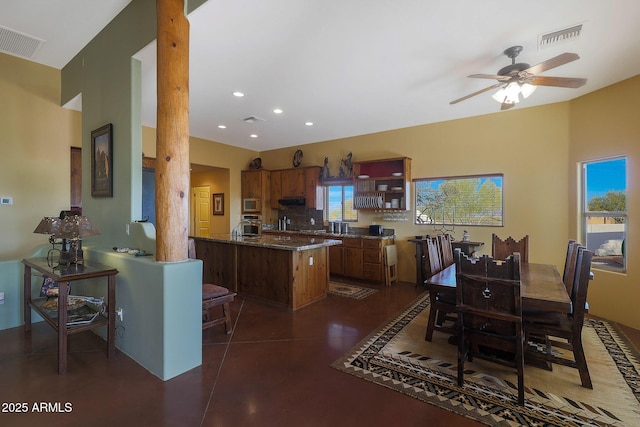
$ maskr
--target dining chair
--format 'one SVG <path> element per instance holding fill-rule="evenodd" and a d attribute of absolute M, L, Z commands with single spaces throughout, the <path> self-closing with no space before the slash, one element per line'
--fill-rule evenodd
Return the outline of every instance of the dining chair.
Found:
<path fill-rule="evenodd" d="M 202 289 L 202 329 L 206 329 L 216 325 L 224 323 L 226 333 L 231 334 L 233 330 L 231 320 L 231 315 L 229 303 L 233 302 L 234 298 L 237 294 L 229 291 L 227 288 L 213 284 L 203 284 Z M 188 239 L 188 259 L 196 259 L 195 239 Z M 219 306 L 223 309 L 221 315 L 216 315 L 214 309 Z"/>
<path fill-rule="evenodd" d="M 526 263 L 528 262 L 528 249 L 529 237 L 527 234 L 521 239 L 517 241 L 510 236 L 503 240 L 494 233 L 492 233 L 492 257 L 495 259 L 505 259 L 512 254 L 516 252 L 520 253 L 520 258 L 521 262 Z"/>
<path fill-rule="evenodd" d="M 459 387 L 464 384 L 465 361 L 472 362 L 474 357 L 516 369 L 518 386 L 517 401 L 519 405 L 524 405 L 524 336 L 522 318 L 522 307 L 520 273 L 520 255 L 516 253 L 502 261 L 497 261 L 486 255 L 476 260 L 469 258 L 460 251 L 456 251 L 456 287 L 458 339 L 458 360 L 457 379 Z"/>
<path fill-rule="evenodd" d="M 546 363 L 553 363 L 574 368 L 579 371 L 582 387 L 593 389 L 582 343 L 582 330 L 584 319 L 593 252 L 579 245 L 577 253 L 576 267 L 571 297 L 574 312 L 566 314 L 554 312 L 538 313 L 534 316 L 523 316 L 527 344 L 526 355 L 528 360 L 539 361 Z M 541 352 L 535 343 L 542 343 L 544 348 Z M 563 353 L 556 350 L 558 349 L 567 350 Z"/>
<path fill-rule="evenodd" d="M 437 331 L 451 335 L 456 334 L 456 320 L 455 291 L 447 293 L 439 291 L 435 285 L 430 285 L 427 280 L 425 286 L 429 292 L 430 300 L 430 308 L 425 337 L 425 341 L 432 341 L 433 332 Z M 443 269 L 440 259 L 440 255 L 435 238 L 428 238 L 422 242 L 425 261 L 425 277 L 429 278 Z"/>
<path fill-rule="evenodd" d="M 440 254 L 441 265 L 443 269 L 454 263 L 453 255 L 453 251 L 451 243 L 451 239 L 450 235 L 446 234 L 436 235 L 436 241 L 438 248 L 439 256 Z"/>
<path fill-rule="evenodd" d="M 574 240 L 569 240 L 565 261 L 564 269 L 563 274 L 563 281 L 567 290 L 567 294 L 571 296 L 576 266 L 578 247 L 581 245 Z"/>

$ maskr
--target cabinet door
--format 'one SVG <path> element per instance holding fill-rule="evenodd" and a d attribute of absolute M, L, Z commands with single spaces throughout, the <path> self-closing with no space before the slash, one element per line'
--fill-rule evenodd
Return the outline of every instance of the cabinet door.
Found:
<path fill-rule="evenodd" d="M 282 197 L 305 197 L 305 169 L 289 169 L 282 171 Z"/>
<path fill-rule="evenodd" d="M 361 248 L 345 247 L 344 250 L 344 261 L 345 275 L 349 277 L 358 279 L 363 277 L 363 252 Z"/>
<path fill-rule="evenodd" d="M 241 180 L 242 198 L 261 198 L 262 182 L 262 176 L 261 171 L 257 170 L 253 171 L 241 171 Z"/>
<path fill-rule="evenodd" d="M 331 274 L 344 275 L 344 248 L 341 246 L 329 246 L 329 254 L 330 272 Z"/>
<path fill-rule="evenodd" d="M 323 210 L 324 206 L 323 190 L 320 181 L 320 175 L 321 167 L 309 167 L 305 169 L 305 186 L 306 208 L 309 209 Z"/>
<path fill-rule="evenodd" d="M 282 171 L 271 171 L 270 181 L 271 185 L 270 189 L 271 199 L 271 208 L 275 209 L 279 209 L 278 200 L 282 198 Z"/>

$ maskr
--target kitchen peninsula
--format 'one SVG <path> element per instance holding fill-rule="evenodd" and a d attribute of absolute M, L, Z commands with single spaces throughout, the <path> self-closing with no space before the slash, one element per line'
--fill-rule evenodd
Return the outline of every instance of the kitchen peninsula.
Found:
<path fill-rule="evenodd" d="M 287 308 L 291 310 L 296 310 L 326 297 L 329 278 L 329 268 L 328 247 L 343 243 L 339 240 L 298 236 L 250 235 L 236 237 L 229 234 L 215 234 L 207 238 L 194 238 L 196 247 L 197 257 L 203 261 L 203 280 L 207 283 L 212 283 L 229 288 L 244 296 Z"/>

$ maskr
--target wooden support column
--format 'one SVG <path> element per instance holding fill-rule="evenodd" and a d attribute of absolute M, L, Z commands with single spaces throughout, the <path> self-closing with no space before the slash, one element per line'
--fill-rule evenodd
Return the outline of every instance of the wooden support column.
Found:
<path fill-rule="evenodd" d="M 184 12 L 184 0 L 157 0 L 157 137 L 156 146 L 157 154 L 155 195 L 156 199 L 156 260 L 166 262 L 184 261 L 188 258 L 187 246 L 188 232 L 188 209 L 190 178 L 189 165 L 189 23 Z"/>

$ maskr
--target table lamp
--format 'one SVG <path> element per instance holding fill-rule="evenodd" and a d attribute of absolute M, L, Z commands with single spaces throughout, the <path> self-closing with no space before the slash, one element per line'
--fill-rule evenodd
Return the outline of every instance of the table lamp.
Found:
<path fill-rule="evenodd" d="M 48 251 L 47 255 L 47 259 L 49 266 L 53 266 L 54 262 L 54 257 L 55 251 L 61 251 L 55 248 L 56 242 L 57 244 L 55 235 L 60 227 L 61 222 L 60 218 L 56 217 L 44 217 L 40 222 L 34 231 L 34 233 L 45 234 L 49 235 L 49 241 L 52 245 L 52 248 Z"/>
<path fill-rule="evenodd" d="M 58 263 L 59 265 L 78 264 L 82 264 L 83 260 L 82 239 L 87 236 L 100 234 L 99 230 L 93 226 L 87 217 L 73 211 L 62 211 L 59 217 L 44 217 L 40 222 L 33 233 L 46 234 L 50 235 L 49 240 L 52 246 L 47 255 L 48 264 L 53 266 L 54 251 L 58 250 L 60 253 Z M 55 244 L 61 244 L 61 249 L 56 249 Z"/>
<path fill-rule="evenodd" d="M 63 239 L 63 248 L 60 255 L 60 259 L 59 263 L 62 265 L 73 264 L 82 264 L 83 260 L 82 239 L 88 236 L 100 234 L 99 230 L 91 224 L 90 220 L 85 216 L 74 214 L 69 215 L 61 213 L 61 224 L 55 236 Z M 68 251 L 66 250 L 65 239 L 70 242 Z"/>

